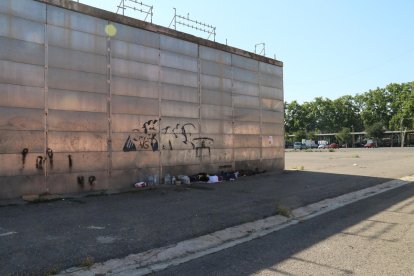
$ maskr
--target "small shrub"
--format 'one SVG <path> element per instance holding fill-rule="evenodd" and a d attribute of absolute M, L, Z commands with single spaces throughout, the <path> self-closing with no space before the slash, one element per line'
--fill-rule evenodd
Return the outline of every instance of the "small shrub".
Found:
<path fill-rule="evenodd" d="M 305 152 L 313 152 L 313 150 L 311 149 L 306 149 Z"/>
<path fill-rule="evenodd" d="M 290 208 L 285 207 L 278 203 L 276 205 L 275 214 L 278 215 L 283 216 L 288 218 L 291 217 L 291 212 Z"/>
<path fill-rule="evenodd" d="M 95 262 L 93 257 L 89 256 L 86 257 L 81 261 L 80 266 L 87 268 L 89 268 L 94 265 Z"/>
<path fill-rule="evenodd" d="M 329 149 L 329 152 L 335 152 L 335 150 L 333 149 Z"/>
<path fill-rule="evenodd" d="M 55 266 L 51 266 L 53 267 L 49 267 L 46 271 L 45 270 L 43 275 L 47 276 L 54 275 L 58 274 L 59 272 L 59 267 Z"/>

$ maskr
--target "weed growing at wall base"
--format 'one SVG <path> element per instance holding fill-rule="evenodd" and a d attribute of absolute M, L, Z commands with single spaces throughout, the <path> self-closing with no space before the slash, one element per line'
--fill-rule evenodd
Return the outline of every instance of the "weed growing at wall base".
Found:
<path fill-rule="evenodd" d="M 278 204 L 277 202 L 275 210 L 275 215 L 278 215 L 283 216 L 289 218 L 291 215 L 291 209 L 287 207 L 282 206 L 279 202 Z"/>
<path fill-rule="evenodd" d="M 90 256 L 87 256 L 81 261 L 80 266 L 87 268 L 89 268 L 93 266 L 95 262 L 94 258 Z"/>

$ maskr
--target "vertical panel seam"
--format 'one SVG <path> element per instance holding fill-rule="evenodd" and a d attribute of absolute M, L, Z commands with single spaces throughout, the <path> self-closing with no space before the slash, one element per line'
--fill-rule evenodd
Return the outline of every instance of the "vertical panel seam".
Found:
<path fill-rule="evenodd" d="M 46 152 L 48 148 L 48 72 L 49 70 L 48 65 L 49 61 L 48 38 L 48 6 L 49 5 L 45 4 L 45 14 L 44 35 L 44 39 L 45 57 L 44 64 L 45 62 L 44 69 L 44 140 L 45 138 L 44 145 L 44 149 L 42 155 L 44 156 L 43 161 L 45 161 L 47 157 L 46 156 Z M 48 176 L 48 172 L 49 168 L 46 161 L 44 167 L 44 180 L 45 192 L 47 193 L 49 192 L 48 181 L 47 182 Z"/>
<path fill-rule="evenodd" d="M 108 89 L 107 93 L 107 97 L 108 127 L 108 131 L 107 136 L 108 134 L 107 143 L 107 149 L 108 153 L 107 154 L 108 158 L 107 171 L 108 176 L 112 176 L 112 81 L 111 58 L 111 39 L 108 33 L 106 37 L 107 41 L 106 45 L 107 51 L 107 89 Z M 108 20 L 107 25 L 111 24 L 110 20 L 109 22 Z"/>
<path fill-rule="evenodd" d="M 198 75 L 197 73 L 198 91 L 198 109 L 199 113 L 198 123 L 198 137 L 201 137 L 201 133 L 202 133 L 201 129 L 202 119 L 202 111 L 201 113 L 202 107 L 202 100 L 201 81 L 201 65 L 200 50 L 200 46 L 201 45 L 197 44 L 197 69 Z M 202 155 L 201 153 L 199 160 L 199 170 L 202 171 L 203 163 Z"/>
<path fill-rule="evenodd" d="M 159 164 L 159 172 L 158 183 L 162 183 L 161 179 L 163 174 L 162 151 L 162 147 L 161 126 L 161 112 L 162 98 L 161 93 L 162 91 L 161 86 L 162 88 L 161 79 L 161 35 L 158 34 L 158 78 L 157 82 L 158 96 L 158 128 L 159 146 L 158 150 Z"/>
<path fill-rule="evenodd" d="M 284 171 L 285 167 L 285 123 L 284 125 L 285 119 L 285 110 L 284 95 L 284 91 L 283 72 L 283 67 L 281 67 L 282 73 L 281 81 L 282 83 L 282 119 L 283 117 L 282 126 L 282 157 L 282 168 L 278 168 Z"/>
<path fill-rule="evenodd" d="M 234 68 L 233 59 L 234 55 L 232 53 L 230 56 L 231 71 L 232 75 L 231 80 L 231 98 L 232 118 L 232 166 L 234 170 L 236 170 L 235 151 L 235 121 L 234 102 L 233 98 L 234 90 Z"/>
<path fill-rule="evenodd" d="M 260 61 L 257 62 L 258 66 L 257 68 L 258 86 L 259 106 L 260 114 L 259 112 L 260 128 L 260 158 L 259 162 L 261 169 L 263 166 L 263 125 L 262 121 L 263 117 L 262 100 L 261 85 L 261 76 L 260 65 Z"/>

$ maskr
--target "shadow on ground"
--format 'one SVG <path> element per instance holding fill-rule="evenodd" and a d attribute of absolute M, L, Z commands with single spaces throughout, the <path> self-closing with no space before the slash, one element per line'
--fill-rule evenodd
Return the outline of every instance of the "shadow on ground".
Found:
<path fill-rule="evenodd" d="M 247 243 L 203 257 L 181 265 L 177 267 L 173 267 L 155 274 L 160 276 L 165 275 L 254 275 L 263 271 L 263 275 L 313 275 L 318 273 L 313 271 L 323 271 L 330 275 L 342 275 L 355 274 L 356 272 L 347 268 L 329 264 L 329 260 L 321 259 L 314 261 L 299 257 L 295 255 L 339 233 L 346 235 L 355 235 L 364 239 L 377 240 L 388 243 L 398 243 L 401 237 L 390 239 L 386 237 L 399 223 L 390 223 L 369 219 L 373 216 L 403 201 L 408 201 L 401 206 L 396 207 L 392 212 L 399 212 L 413 203 L 414 185 L 407 185 L 384 193 L 333 211 L 296 225 L 291 226 L 274 233 Z M 286 259 L 298 263 L 294 268 L 303 267 L 308 269 L 297 274 L 275 267 Z M 379 223 L 382 229 L 377 232 Z M 363 221 L 364 224 L 353 227 Z M 410 214 L 414 214 L 411 210 Z"/>

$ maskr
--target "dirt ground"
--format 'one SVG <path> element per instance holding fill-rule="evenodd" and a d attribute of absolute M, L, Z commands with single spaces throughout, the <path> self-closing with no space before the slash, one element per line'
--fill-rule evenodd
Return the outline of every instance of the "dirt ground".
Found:
<path fill-rule="evenodd" d="M 379 148 L 367 149 L 361 148 L 337 149 L 330 151 L 326 149 L 320 150 L 319 149 L 309 150 L 286 150 L 285 157 L 285 170 L 298 170 L 352 175 L 381 177 L 392 178 L 397 178 L 414 174 L 414 148 L 401 148 Z"/>

